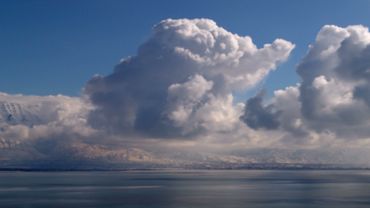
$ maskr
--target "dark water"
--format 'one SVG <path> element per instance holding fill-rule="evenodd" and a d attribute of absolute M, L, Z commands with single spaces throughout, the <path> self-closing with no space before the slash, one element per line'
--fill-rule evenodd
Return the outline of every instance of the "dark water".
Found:
<path fill-rule="evenodd" d="M 370 172 L 366 171 L 278 171 L 256 170 L 244 170 L 240 171 L 160 171 L 124 172 L 0 172 L 0 207 L 35 207 L 39 208 L 48 207 L 97 207 L 101 208 L 118 207 L 141 208 L 241 208 L 252 207 L 265 208 L 315 207 L 336 208 L 347 207 L 351 208 L 364 207 L 370 207 Z"/>

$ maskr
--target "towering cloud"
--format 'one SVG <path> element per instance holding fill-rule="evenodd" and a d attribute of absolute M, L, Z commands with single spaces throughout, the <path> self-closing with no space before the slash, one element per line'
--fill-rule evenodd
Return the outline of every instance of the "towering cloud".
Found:
<path fill-rule="evenodd" d="M 317 35 L 315 43 L 311 45 L 308 53 L 298 66 L 297 71 L 302 80 L 299 87 L 292 87 L 275 92 L 275 96 L 265 109 L 271 108 L 282 113 L 273 117 L 283 125 L 282 128 L 292 133 L 315 132 L 319 134 L 319 137 L 324 137 L 330 135 L 335 138 L 355 139 L 358 138 L 370 139 L 370 105 L 369 101 L 370 85 L 370 76 L 369 72 L 370 66 L 370 34 L 367 28 L 360 25 L 343 28 L 331 25 L 328 25 L 323 27 Z M 260 110 L 253 114 L 247 110 L 244 116 L 250 118 L 249 114 L 253 115 L 257 114 Z M 262 121 L 264 114 L 256 119 Z M 263 124 L 268 126 L 268 120 Z M 287 109 L 286 106 L 292 106 Z"/>
<path fill-rule="evenodd" d="M 342 28 L 334 26 L 324 26 L 319 33 L 316 40 L 309 53 L 298 67 L 297 71 L 303 80 L 300 90 L 301 93 L 300 100 L 302 104 L 302 114 L 307 120 L 310 127 L 317 131 L 321 131 L 328 130 L 334 132 L 339 137 L 362 138 L 369 138 L 370 134 L 369 128 L 369 104 L 367 101 L 369 81 L 370 58 L 370 34 L 367 28 L 360 26 L 350 26 L 346 28 Z"/>
<path fill-rule="evenodd" d="M 85 88 L 85 93 L 97 108 L 89 114 L 89 122 L 93 127 L 103 129 L 108 132 L 116 134 L 141 134 L 151 137 L 191 137 L 203 132 L 214 131 L 228 131 L 239 119 L 243 105 L 234 103 L 233 92 L 246 90 L 252 87 L 262 79 L 281 62 L 287 59 L 294 46 L 291 42 L 280 39 L 275 40 L 272 44 L 265 44 L 263 48 L 257 48 L 248 36 L 243 37 L 229 32 L 210 19 L 180 19 L 176 20 L 168 19 L 161 22 L 153 28 L 153 32 L 149 40 L 141 45 L 136 56 L 130 57 L 124 60 L 118 65 L 113 73 L 107 76 L 96 76 L 89 81 Z"/>

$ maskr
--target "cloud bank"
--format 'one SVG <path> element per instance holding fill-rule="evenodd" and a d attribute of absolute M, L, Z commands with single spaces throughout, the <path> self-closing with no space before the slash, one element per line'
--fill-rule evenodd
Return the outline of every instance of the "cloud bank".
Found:
<path fill-rule="evenodd" d="M 211 161 L 218 164 L 267 162 L 294 163 L 365 163 L 370 155 L 366 154 L 370 136 L 370 81 L 370 34 L 367 28 L 360 25 L 343 28 L 331 25 L 323 26 L 305 56 L 295 69 L 301 78 L 301 82 L 277 91 L 268 99 L 263 91 L 243 102 L 238 102 L 236 94 L 245 93 L 252 89 L 289 57 L 295 45 L 289 41 L 278 39 L 259 48 L 253 42 L 251 37 L 234 34 L 217 25 L 214 21 L 207 19 L 166 19 L 155 25 L 149 38 L 139 47 L 136 55 L 123 59 L 108 76 L 94 75 L 84 87 L 81 97 L 55 96 L 33 96 L 0 94 L 0 166 L 11 164 L 23 165 L 45 160 L 57 165 L 105 164 L 111 162 L 130 164 L 137 162 L 144 164 L 191 164 Z"/>

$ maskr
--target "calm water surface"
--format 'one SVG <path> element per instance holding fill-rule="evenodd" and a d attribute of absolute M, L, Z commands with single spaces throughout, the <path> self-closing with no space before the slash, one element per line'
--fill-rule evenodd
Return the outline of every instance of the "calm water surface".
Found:
<path fill-rule="evenodd" d="M 370 207 L 370 171 L 300 171 L 238 170 L 231 170 L 227 171 L 143 171 L 121 172 L 0 172 L 0 208 L 13 207 L 33 207 L 37 208 L 52 207 L 71 207 L 75 208 L 90 207 L 108 208 L 112 207 L 133 208 L 247 208 L 286 208 L 295 207 L 336 208 L 347 207 L 352 208 Z"/>

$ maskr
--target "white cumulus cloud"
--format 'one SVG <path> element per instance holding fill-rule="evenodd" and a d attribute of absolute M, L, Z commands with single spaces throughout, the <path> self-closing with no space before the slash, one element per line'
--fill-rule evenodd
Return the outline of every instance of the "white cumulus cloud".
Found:
<path fill-rule="evenodd" d="M 153 137 L 192 137 L 210 131 L 224 131 L 232 129 L 232 125 L 239 121 L 241 113 L 241 104 L 235 104 L 233 93 L 237 91 L 245 91 L 256 85 L 261 80 L 280 63 L 286 60 L 295 45 L 282 39 L 276 39 L 272 44 L 266 44 L 261 48 L 257 48 L 249 36 L 241 36 L 232 33 L 217 25 L 214 21 L 207 19 L 168 19 L 162 21 L 154 27 L 151 37 L 139 47 L 137 55 L 124 60 L 118 65 L 113 73 L 107 76 L 97 76 L 90 80 L 86 86 L 84 91 L 96 108 L 90 115 L 89 120 L 93 127 L 104 129 L 108 132 L 116 134 L 143 134 Z"/>
<path fill-rule="evenodd" d="M 261 104 L 261 108 L 266 110 L 270 108 L 280 112 L 278 115 L 274 115 L 274 118 L 281 126 L 276 125 L 276 130 L 280 131 L 284 131 L 291 135 L 289 141 L 308 139 L 322 145 L 325 143 L 325 139 L 329 139 L 331 143 L 340 143 L 344 139 L 349 145 L 353 139 L 370 139 L 370 107 L 370 101 L 369 97 L 370 89 L 370 76 L 369 72 L 370 66 L 370 33 L 367 27 L 360 25 L 349 26 L 344 28 L 332 25 L 327 25 L 322 27 L 317 36 L 315 41 L 310 47 L 308 53 L 299 64 L 297 68 L 297 72 L 300 76 L 302 81 L 298 86 L 289 87 L 284 90 L 277 90 L 272 100 L 269 104 Z M 266 125 L 269 123 L 262 123 L 261 125 Z"/>

